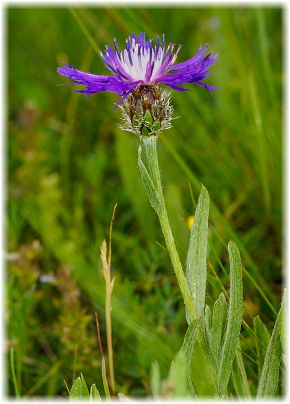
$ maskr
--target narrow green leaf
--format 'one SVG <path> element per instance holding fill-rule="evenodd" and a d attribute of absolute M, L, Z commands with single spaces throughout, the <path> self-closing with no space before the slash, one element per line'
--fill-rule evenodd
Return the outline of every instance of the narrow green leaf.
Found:
<path fill-rule="evenodd" d="M 267 291 L 271 296 L 271 290 L 269 286 L 259 271 L 251 256 L 249 254 L 242 241 L 236 231 L 232 227 L 230 222 L 217 207 L 212 201 L 211 205 L 211 209 L 214 214 L 222 224 L 226 232 L 234 238 L 240 241 L 240 246 L 242 253 L 247 260 L 248 264 L 255 275 L 253 277 L 251 273 L 245 270 L 245 274 L 258 292 L 262 297 L 272 311 L 272 312 L 276 314 L 276 311 L 271 301 L 267 296 Z M 165 136 L 161 136 L 161 142 L 172 156 L 186 177 L 193 185 L 196 190 L 200 186 L 197 178 L 190 169 L 181 156 L 176 147 L 171 143 L 170 138 Z M 260 283 L 263 284 L 263 288 L 260 287 Z"/>
<path fill-rule="evenodd" d="M 93 384 L 90 389 L 90 401 L 100 400 L 101 398 L 98 390 L 95 384 Z"/>
<path fill-rule="evenodd" d="M 195 343 L 197 339 L 198 335 L 198 328 L 200 321 L 196 320 L 189 325 L 185 335 L 184 338 L 183 344 L 181 348 L 182 351 L 184 351 L 186 358 L 189 360 Z"/>
<path fill-rule="evenodd" d="M 195 394 L 198 398 L 213 397 L 216 395 L 216 385 L 215 381 L 216 379 L 214 370 L 211 358 L 207 351 L 205 346 L 204 341 L 201 337 L 200 331 L 199 329 L 198 336 L 193 347 L 190 365 L 190 374 L 189 374 L 191 382 L 190 387 L 192 384 Z"/>
<path fill-rule="evenodd" d="M 86 396 L 89 395 L 89 391 L 84 377 L 82 373 L 81 372 L 80 378 L 81 376 L 81 380 L 83 391 Z"/>
<path fill-rule="evenodd" d="M 218 375 L 218 391 L 222 396 L 226 394 L 227 387 L 231 373 L 234 358 L 239 341 L 239 337 L 242 319 L 243 305 L 243 295 L 242 272 L 242 265 L 238 248 L 234 242 L 230 240 L 228 247 L 230 262 L 230 295 L 227 319 L 227 324 L 220 359 Z"/>
<path fill-rule="evenodd" d="M 183 398 L 188 396 L 188 391 L 186 379 L 187 367 L 186 361 L 187 363 L 186 357 L 184 351 L 180 350 L 175 357 L 175 358 L 171 365 L 169 377 L 169 381 L 172 391 L 169 397 Z"/>
<path fill-rule="evenodd" d="M 83 397 L 83 393 L 82 382 L 80 377 L 78 377 L 73 383 L 71 390 L 70 388 L 69 397 L 72 398 L 79 398 Z"/>
<path fill-rule="evenodd" d="M 222 341 L 225 332 L 226 326 L 227 306 L 227 302 L 222 292 L 219 297 L 214 304 L 212 312 L 208 306 L 206 306 L 204 315 L 203 320 L 203 339 L 208 362 L 211 366 L 213 375 L 213 378 L 215 382 L 215 390 L 217 394 L 218 392 L 217 383 L 216 383 L 220 360 L 220 356 Z"/>
<path fill-rule="evenodd" d="M 219 297 L 214 304 L 213 308 L 212 319 L 211 347 L 214 358 L 215 358 L 216 368 L 218 368 L 220 358 L 222 343 L 224 335 L 226 328 L 227 313 L 227 309 L 228 305 L 225 297 L 222 292 Z"/>
<path fill-rule="evenodd" d="M 225 331 L 226 327 L 227 307 L 227 303 L 223 293 L 221 293 L 219 297 L 214 304 L 212 314 L 210 309 L 206 304 L 205 312 L 203 320 L 203 335 L 207 353 L 211 363 L 217 372 L 219 367 L 220 356 L 222 341 Z"/>
<path fill-rule="evenodd" d="M 151 369 L 151 389 L 153 397 L 156 398 L 160 396 L 160 372 L 159 363 L 156 361 L 155 360 L 152 364 Z"/>
<path fill-rule="evenodd" d="M 141 156 L 142 150 L 141 146 L 140 144 L 138 151 L 138 165 L 140 172 L 142 181 L 144 185 L 144 187 L 146 191 L 151 205 L 156 212 L 157 214 L 160 210 L 160 205 L 161 205 L 157 190 L 142 160 Z"/>
<path fill-rule="evenodd" d="M 102 357 L 102 375 L 103 385 L 105 393 L 106 398 L 110 400 L 111 398 L 109 389 L 107 380 L 106 371 L 105 359 L 106 358 Z"/>
<path fill-rule="evenodd" d="M 191 323 L 188 328 L 185 335 L 183 344 L 181 348 L 181 349 L 184 353 L 186 358 L 187 370 L 187 379 L 193 395 L 196 396 L 194 387 L 193 386 L 191 378 L 191 368 L 192 356 L 193 350 L 198 338 L 198 333 L 199 321 L 197 320 Z"/>
<path fill-rule="evenodd" d="M 281 343 L 280 334 L 281 321 L 283 321 L 284 297 L 282 301 L 281 307 L 278 313 L 275 324 L 266 353 L 257 392 L 257 397 L 266 397 L 270 398 L 275 396 L 277 392 L 279 384 L 279 376 L 280 364 L 282 356 L 282 347 Z"/>
<path fill-rule="evenodd" d="M 182 200 L 182 193 L 179 187 L 174 183 L 168 182 L 164 188 L 165 198 L 168 216 L 170 224 L 175 241 L 178 252 L 181 262 L 185 262 L 187 253 L 186 249 L 184 246 L 188 245 L 189 237 L 188 231 L 185 231 L 184 217 L 183 216 L 184 208 Z"/>
<path fill-rule="evenodd" d="M 262 321 L 259 316 L 256 316 L 253 321 L 254 326 L 255 340 L 257 355 L 258 369 L 259 377 L 261 374 L 262 368 L 267 349 L 270 339 L 270 335 L 266 327 Z"/>
<path fill-rule="evenodd" d="M 205 309 L 204 316 L 202 320 L 202 327 L 204 342 L 206 347 L 206 351 L 211 355 L 211 348 L 212 340 L 211 342 L 212 336 L 212 315 L 210 307 L 207 305 L 206 304 Z"/>
<path fill-rule="evenodd" d="M 195 303 L 196 315 L 198 317 L 203 315 L 205 303 L 205 296 L 207 272 L 207 265 L 206 261 L 207 257 L 208 221 L 209 211 L 209 205 L 210 201 L 208 193 L 205 187 L 202 186 L 195 214 L 195 218 L 191 233 L 186 265 L 186 278 Z"/>
<path fill-rule="evenodd" d="M 84 378 L 82 374 L 81 375 L 81 376 L 77 378 L 74 382 L 70 391 L 70 399 L 78 399 L 86 397 L 89 397 L 89 391 L 86 383 Z"/>
<path fill-rule="evenodd" d="M 246 372 L 242 355 L 240 345 L 239 345 L 236 351 L 236 353 L 233 364 L 232 377 L 233 384 L 238 397 L 249 398 L 251 397 L 251 394 L 247 378 Z"/>

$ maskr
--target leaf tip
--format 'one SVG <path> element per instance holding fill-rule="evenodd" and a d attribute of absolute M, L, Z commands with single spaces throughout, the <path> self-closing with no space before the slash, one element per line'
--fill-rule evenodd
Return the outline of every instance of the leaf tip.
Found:
<path fill-rule="evenodd" d="M 232 253 L 236 253 L 236 254 L 240 255 L 239 249 L 236 243 L 232 240 L 231 239 L 228 243 L 228 251 Z"/>

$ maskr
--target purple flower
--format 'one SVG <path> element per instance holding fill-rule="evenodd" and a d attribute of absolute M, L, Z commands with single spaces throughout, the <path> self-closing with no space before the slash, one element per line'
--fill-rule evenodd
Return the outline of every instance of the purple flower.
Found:
<path fill-rule="evenodd" d="M 186 61 L 178 64 L 174 64 L 180 49 L 180 45 L 175 51 L 175 45 L 170 44 L 165 48 L 165 36 L 163 34 L 161 43 L 158 35 L 154 46 L 151 39 L 146 42 L 145 33 L 140 33 L 138 38 L 134 33 L 126 39 L 126 48 L 122 51 L 119 50 L 116 39 L 114 39 L 115 50 L 108 46 L 103 54 L 101 51 L 101 56 L 107 68 L 113 75 L 108 76 L 104 75 L 97 75 L 82 72 L 67 64 L 57 69 L 58 73 L 71 79 L 76 84 L 82 84 L 87 88 L 77 91 L 88 95 L 99 92 L 106 91 L 110 91 L 118 93 L 122 97 L 117 105 L 123 102 L 126 97 L 139 85 L 150 86 L 161 83 L 177 91 L 183 91 L 188 90 L 181 86 L 188 83 L 196 84 L 204 87 L 209 91 L 217 88 L 203 82 L 204 79 L 210 76 L 208 69 L 216 60 L 219 55 L 211 56 L 211 52 L 206 55 L 209 46 L 204 47 L 201 45 L 198 51 L 193 57 Z"/>

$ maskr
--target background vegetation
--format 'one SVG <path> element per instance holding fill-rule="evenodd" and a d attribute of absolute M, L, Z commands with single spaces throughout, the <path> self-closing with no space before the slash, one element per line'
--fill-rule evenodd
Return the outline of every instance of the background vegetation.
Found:
<path fill-rule="evenodd" d="M 110 221 L 114 205 L 118 203 L 113 235 L 112 274 L 116 277 L 112 308 L 115 369 L 118 391 L 135 397 L 150 395 L 150 374 L 153 361 L 159 361 L 162 378 L 166 378 L 172 360 L 182 343 L 186 327 L 183 303 L 163 242 L 157 219 L 151 209 L 140 180 L 137 165 L 138 138 L 119 130 L 120 110 L 112 111 L 117 96 L 107 93 L 89 97 L 74 93 L 71 86 L 57 86 L 67 81 L 55 72 L 63 60 L 82 70 L 105 74 L 105 69 L 96 49 L 102 49 L 116 37 L 121 45 L 130 33 L 144 31 L 151 37 L 165 32 L 167 41 L 183 45 L 179 55 L 180 62 L 195 54 L 200 44 L 208 43 L 211 51 L 220 55 L 207 82 L 222 88 L 217 92 L 209 93 L 199 87 L 192 87 L 189 92 L 172 94 L 177 118 L 173 129 L 160 136 L 159 152 L 165 195 L 179 253 L 184 261 L 189 238 L 190 220 L 203 182 L 211 197 L 207 302 L 212 303 L 229 283 L 226 244 L 232 238 L 239 246 L 244 267 L 244 317 L 249 326 L 257 313 L 271 330 L 281 301 L 282 189 L 282 38 L 282 8 L 250 7 L 188 7 L 178 8 L 144 7 L 66 8 L 9 7 L 6 11 L 8 64 L 7 71 L 9 101 L 7 131 L 7 262 L 6 286 L 7 354 L 7 395 L 68 396 L 64 381 L 69 384 L 82 371 L 89 385 L 95 383 L 102 392 L 100 352 L 97 343 L 94 312 L 98 311 L 102 336 L 104 344 L 104 286 L 99 255 L 102 240 L 108 237 Z M 254 342 L 245 326 L 242 331 L 242 347 L 251 389 L 255 393 L 258 375 Z M 9 360 L 9 351 L 14 354 L 13 362 Z"/>

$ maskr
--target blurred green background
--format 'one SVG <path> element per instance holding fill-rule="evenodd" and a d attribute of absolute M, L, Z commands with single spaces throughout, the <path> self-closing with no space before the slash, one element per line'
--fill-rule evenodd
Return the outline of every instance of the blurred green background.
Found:
<path fill-rule="evenodd" d="M 103 343 L 105 347 L 104 286 L 99 256 L 102 239 L 108 238 L 113 205 L 118 204 L 113 233 L 113 273 L 116 278 L 112 305 L 115 369 L 118 391 L 137 397 L 150 395 L 150 370 L 153 361 L 159 361 L 162 377 L 166 379 L 171 361 L 182 343 L 186 327 L 183 305 L 156 217 L 151 209 L 140 180 L 137 165 L 138 138 L 119 129 L 120 111 L 112 109 L 118 98 L 115 94 L 103 93 L 88 97 L 73 92 L 73 87 L 58 85 L 70 82 L 55 72 L 63 60 L 82 70 L 106 75 L 105 67 L 96 51 L 117 38 L 120 48 L 129 34 L 145 31 L 149 37 L 164 33 L 167 41 L 183 45 L 177 61 L 185 60 L 197 52 L 199 45 L 208 43 L 210 51 L 220 55 L 207 82 L 222 89 L 212 93 L 193 85 L 187 93 L 172 93 L 176 119 L 172 130 L 163 133 L 160 138 L 159 151 L 165 195 L 178 249 L 184 263 L 190 230 L 189 219 L 193 213 L 202 182 L 208 190 L 211 197 L 207 303 L 216 299 L 222 287 L 228 288 L 228 260 L 226 245 L 233 238 L 239 246 L 244 266 L 245 319 L 251 327 L 253 315 L 259 314 L 271 329 L 281 299 L 282 189 L 282 60 L 283 9 L 276 7 L 212 7 L 200 8 L 189 6 L 177 8 L 121 7 L 88 8 L 6 7 L 8 64 L 7 71 L 9 101 L 7 132 L 7 258 L 6 295 L 8 395 L 15 396 L 8 350 L 13 347 L 16 385 L 22 396 L 68 396 L 64 381 L 69 384 L 82 371 L 89 385 L 95 382 L 102 392 L 100 356 L 97 343 L 94 312 L 99 314 Z M 247 329 L 243 329 L 242 347 L 245 352 L 247 373 L 254 394 L 257 380 L 257 365 L 253 357 L 254 344 Z"/>

